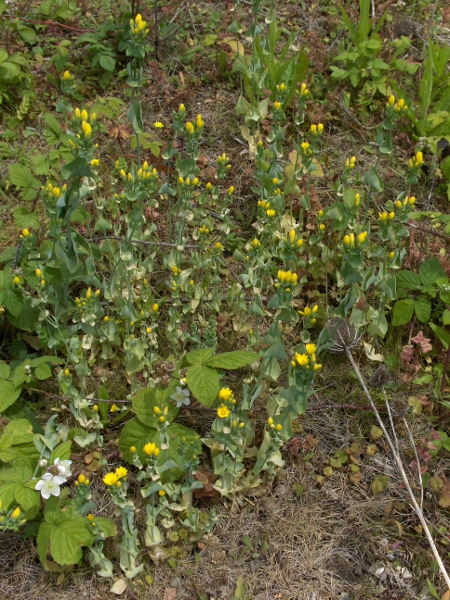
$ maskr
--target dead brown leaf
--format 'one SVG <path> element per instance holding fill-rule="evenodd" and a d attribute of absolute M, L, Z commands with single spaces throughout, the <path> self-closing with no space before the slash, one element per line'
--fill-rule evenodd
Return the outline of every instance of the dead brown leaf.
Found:
<path fill-rule="evenodd" d="M 166 588 L 164 592 L 163 599 L 164 600 L 174 600 L 174 599 L 176 596 L 177 592 L 176 588 Z"/>
<path fill-rule="evenodd" d="M 194 496 L 196 499 L 203 498 L 211 498 L 214 496 L 218 495 L 218 491 L 214 489 L 213 484 L 217 480 L 218 476 L 211 472 L 204 469 L 201 466 L 198 471 L 194 475 L 195 479 L 203 484 L 203 488 L 194 490 Z"/>

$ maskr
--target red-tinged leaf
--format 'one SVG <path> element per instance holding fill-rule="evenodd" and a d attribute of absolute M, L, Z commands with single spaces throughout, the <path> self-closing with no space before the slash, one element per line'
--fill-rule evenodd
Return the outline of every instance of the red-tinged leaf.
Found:
<path fill-rule="evenodd" d="M 413 338 L 411 338 L 411 341 L 415 343 L 419 346 L 423 353 L 427 353 L 431 351 L 433 347 L 430 343 L 430 339 L 424 336 L 422 331 L 421 331 Z"/>

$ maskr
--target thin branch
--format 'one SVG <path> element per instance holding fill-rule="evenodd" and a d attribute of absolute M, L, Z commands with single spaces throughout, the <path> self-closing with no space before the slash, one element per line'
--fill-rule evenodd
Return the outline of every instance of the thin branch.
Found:
<path fill-rule="evenodd" d="M 419 519 L 429 543 L 431 549 L 449 590 L 450 588 L 450 577 L 435 544 L 422 510 L 417 501 L 411 486 L 400 456 L 396 449 L 392 440 L 382 420 L 378 410 L 368 390 L 364 379 L 354 359 L 350 349 L 346 348 L 346 354 L 354 370 L 367 397 L 381 429 L 390 447 L 391 451 L 411 500 L 413 509 Z"/>

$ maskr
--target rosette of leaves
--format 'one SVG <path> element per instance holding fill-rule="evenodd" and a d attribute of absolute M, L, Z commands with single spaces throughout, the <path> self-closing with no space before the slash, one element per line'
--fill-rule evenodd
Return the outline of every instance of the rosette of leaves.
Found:
<path fill-rule="evenodd" d="M 179 448 L 182 441 L 191 445 L 193 455 L 198 455 L 201 451 L 200 437 L 194 430 L 174 421 L 180 409 L 170 399 L 179 384 L 178 377 L 174 377 L 173 382 L 168 388 L 147 388 L 138 392 L 132 399 L 132 409 L 136 417 L 125 424 L 119 439 L 119 447 L 125 460 L 133 465 L 133 454 L 129 449 L 134 446 L 141 461 L 145 462 L 144 446 L 150 442 L 160 445 L 159 415 L 155 414 L 154 407 L 167 407 L 166 418 L 169 424 L 165 431 L 170 439 L 169 448 L 159 454 L 159 470 L 163 475 L 163 479 L 173 481 L 180 477 L 185 470 L 180 458 Z M 208 407 L 212 406 L 218 395 L 220 388 L 220 376 L 217 369 L 234 370 L 249 365 L 260 357 L 257 353 L 241 350 L 215 355 L 215 348 L 205 348 L 189 352 L 180 366 L 187 366 L 186 380 L 189 390 L 200 403 Z"/>

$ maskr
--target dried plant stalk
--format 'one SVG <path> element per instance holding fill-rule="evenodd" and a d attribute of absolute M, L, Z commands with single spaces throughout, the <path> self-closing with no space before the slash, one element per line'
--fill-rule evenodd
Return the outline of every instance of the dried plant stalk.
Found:
<path fill-rule="evenodd" d="M 388 403 L 387 403 L 391 426 L 394 432 L 395 443 L 386 428 L 383 421 L 366 385 L 365 381 L 354 359 L 349 346 L 345 346 L 344 349 L 351 364 L 356 373 L 381 429 L 390 447 L 393 456 L 411 500 L 412 506 L 422 526 L 436 561 L 447 585 L 450 591 L 450 577 L 448 573 L 429 530 L 422 508 L 417 501 L 408 479 L 398 448 L 398 441 L 395 434 L 394 426 Z M 423 493 L 422 480 L 421 482 L 421 496 Z M 411 435 L 410 437 L 415 449 Z"/>

